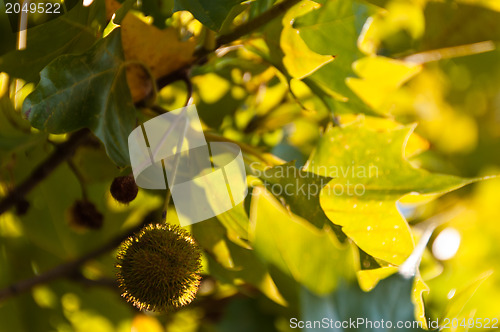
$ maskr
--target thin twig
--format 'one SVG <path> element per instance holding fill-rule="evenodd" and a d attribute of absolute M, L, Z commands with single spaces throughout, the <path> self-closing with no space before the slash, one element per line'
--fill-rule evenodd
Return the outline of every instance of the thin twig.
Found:
<path fill-rule="evenodd" d="M 204 60 L 206 57 L 217 49 L 227 44 L 229 44 L 254 31 L 263 27 L 285 12 L 301 0 L 285 0 L 274 6 L 259 16 L 249 21 L 238 26 L 231 32 L 220 36 L 216 38 L 215 49 L 200 48 L 194 53 L 194 58 L 190 63 L 167 75 L 158 79 L 157 82 L 158 90 L 176 81 L 184 79 L 186 76 L 186 72 L 194 65 Z"/>
<path fill-rule="evenodd" d="M 82 196 L 83 201 L 84 200 L 88 200 L 88 193 L 85 179 L 83 175 L 75 164 L 71 159 L 67 160 L 68 165 L 80 184 Z"/>
<path fill-rule="evenodd" d="M 120 290 L 118 286 L 119 286 L 116 279 L 110 278 L 105 277 L 97 279 L 90 279 L 86 277 L 80 272 L 79 271 L 73 275 L 69 276 L 70 280 L 78 283 L 86 287 L 92 287 L 96 286 L 101 287 L 105 287 L 113 290 L 117 292 L 121 291 Z"/>
<path fill-rule="evenodd" d="M 89 131 L 84 129 L 76 132 L 65 142 L 58 146 L 52 154 L 33 170 L 33 172 L 20 184 L 8 193 L 0 202 L 0 215 L 7 211 L 19 202 L 23 200 L 26 195 L 37 185 L 51 174 L 58 166 L 69 158 L 73 153 L 77 146 L 84 142 L 89 135 Z"/>
<path fill-rule="evenodd" d="M 237 40 L 242 37 L 264 26 L 269 23 L 276 18 L 287 11 L 301 0 L 285 0 L 280 3 L 272 7 L 268 10 L 262 14 L 247 22 L 235 28 L 234 30 L 227 34 L 219 36 L 216 40 L 216 49 L 224 45 L 232 42 Z"/>
<path fill-rule="evenodd" d="M 143 222 L 127 231 L 113 238 L 99 247 L 76 259 L 57 266 L 52 269 L 34 277 L 20 281 L 0 290 L 0 302 L 14 296 L 27 291 L 40 284 L 44 284 L 61 278 L 74 276 L 78 271 L 82 265 L 91 260 L 116 248 L 126 239 L 140 230 L 154 219 L 150 214 L 144 218 Z"/>
<path fill-rule="evenodd" d="M 75 148 L 82 143 L 84 138 L 83 131 L 78 131 L 68 141 L 64 143 L 50 156 L 32 172 L 32 174 L 22 183 L 8 194 L 4 199 L 0 201 L 0 214 L 2 214 L 19 202 L 38 184 L 44 179 L 72 154 Z M 285 0 L 252 20 L 245 23 L 239 26 L 229 33 L 218 37 L 216 41 L 217 48 L 229 43 L 233 42 L 245 35 L 262 27 L 276 18 L 300 1 L 298 0 Z M 193 61 L 187 65 L 157 80 L 157 84 L 159 88 L 163 87 L 175 81 L 185 79 L 187 70 L 211 53 L 216 50 L 199 49 L 196 53 Z"/>
<path fill-rule="evenodd" d="M 0 301 L 4 300 L 27 291 L 40 284 L 47 283 L 60 278 L 71 276 L 80 269 L 83 264 L 117 247 L 127 238 L 144 227 L 149 222 L 146 218 L 141 224 L 124 233 L 113 238 L 108 242 L 79 258 L 63 264 L 34 277 L 20 281 L 0 290 Z M 6 196 L 0 203 L 0 214 L 4 213 L 18 202 L 62 163 L 70 157 L 78 145 L 80 145 L 89 134 L 88 130 L 81 130 L 73 134 L 68 141 L 63 143 L 43 162 L 34 170 L 28 178 Z M 300 0 L 286 0 L 268 10 L 260 16 L 235 28 L 233 32 L 218 37 L 216 41 L 217 49 L 221 46 L 235 41 L 243 36 L 264 26 L 296 4 Z M 189 64 L 157 80 L 159 88 L 186 77 L 186 71 L 215 50 L 200 49 L 196 52 L 194 60 Z"/>
<path fill-rule="evenodd" d="M 233 143 L 239 146 L 242 151 L 248 155 L 252 155 L 256 157 L 266 164 L 272 166 L 280 165 L 286 162 L 273 155 L 265 153 L 259 149 L 241 142 L 236 141 L 226 137 L 218 135 L 212 132 L 204 132 L 205 138 L 210 142 L 226 142 Z"/>

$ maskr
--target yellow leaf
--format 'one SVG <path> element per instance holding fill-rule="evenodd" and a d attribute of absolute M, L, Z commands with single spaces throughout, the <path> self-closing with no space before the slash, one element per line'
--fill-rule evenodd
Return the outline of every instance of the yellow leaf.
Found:
<path fill-rule="evenodd" d="M 392 266 L 388 266 L 375 269 L 357 271 L 357 276 L 359 285 L 362 290 L 367 292 L 372 290 L 377 285 L 379 281 L 397 272 L 399 268 Z M 427 323 L 425 313 L 425 308 L 423 298 L 423 293 L 429 293 L 429 288 L 420 275 L 419 273 L 415 278 L 413 285 L 412 297 L 412 301 L 415 306 L 415 316 L 417 321 L 421 323 L 424 328 L 427 328 Z"/>
<path fill-rule="evenodd" d="M 406 194 L 415 193 L 424 195 L 445 193 L 475 181 L 475 179 L 464 179 L 452 176 L 430 173 L 424 170 L 415 168 L 404 158 L 403 152 L 415 126 L 402 126 L 386 130 L 374 130 L 365 122 L 361 121 L 340 127 L 329 128 L 323 135 L 306 165 L 307 171 L 333 179 L 321 189 L 320 204 L 326 215 L 334 224 L 341 226 L 344 233 L 368 254 L 394 265 L 402 264 L 413 250 L 413 238 L 408 224 L 397 208 L 397 201 Z"/>
<path fill-rule="evenodd" d="M 371 56 L 360 59 L 353 64 L 353 70 L 362 78 L 348 78 L 346 82 L 349 87 L 362 99 L 368 104 L 378 110 L 390 96 L 402 85 L 421 71 L 422 66 L 417 64 L 407 63 L 402 61 L 379 56 Z"/>
<path fill-rule="evenodd" d="M 288 11 L 283 18 L 283 30 L 281 36 L 280 44 L 284 54 L 283 63 L 290 75 L 294 78 L 301 79 L 311 74 L 324 65 L 332 61 L 334 57 L 330 55 L 321 55 L 311 51 L 299 34 L 299 31 L 292 26 L 294 18 L 302 15 L 314 8 L 318 6 L 315 2 L 306 1 L 298 4 Z"/>
<path fill-rule="evenodd" d="M 363 121 L 370 127 L 374 130 L 378 130 L 382 131 L 384 130 L 402 128 L 403 125 L 391 119 L 386 118 L 370 117 L 365 117 L 364 115 L 354 114 L 346 114 L 339 117 L 339 122 L 342 124 L 348 124 L 352 122 L 359 121 Z M 410 158 L 419 154 L 425 151 L 429 148 L 429 142 L 413 131 L 409 137 L 404 150 L 404 158 Z"/>
<path fill-rule="evenodd" d="M 131 330 L 135 332 L 164 332 L 165 330 L 156 318 L 142 314 L 137 314 L 134 318 L 132 322 L 132 328 Z"/>
<path fill-rule="evenodd" d="M 263 262 L 280 270 L 287 275 L 302 284 L 315 294 L 320 295 L 328 294 L 337 287 L 340 280 L 349 276 L 350 265 L 352 261 L 349 248 L 340 243 L 329 227 L 319 230 L 308 221 L 299 216 L 292 214 L 268 191 L 263 187 L 258 186 L 253 189 L 250 211 L 249 239 L 252 244 L 255 253 Z M 325 253 L 329 254 L 327 260 L 319 258 Z"/>
<path fill-rule="evenodd" d="M 384 41 L 392 36 L 403 31 L 410 34 L 415 39 L 419 39 L 425 31 L 425 18 L 423 12 L 422 6 L 424 6 L 426 1 L 390 1 L 387 6 L 387 10 L 379 11 L 368 19 L 364 25 L 362 32 L 358 39 L 358 48 L 364 53 L 370 55 L 375 55 Z"/>
<path fill-rule="evenodd" d="M 356 272 L 356 274 L 360 288 L 366 292 L 371 291 L 377 285 L 379 281 L 397 272 L 398 268 L 394 266 L 388 266 L 379 268 L 376 269 L 360 270 Z"/>
<path fill-rule="evenodd" d="M 416 74 L 420 72 L 423 66 L 412 63 L 406 63 L 406 62 L 381 56 L 376 56 L 374 57 L 366 57 L 356 61 L 353 65 L 353 69 L 360 77 L 371 80 L 378 80 L 379 83 L 387 86 L 398 87 Z"/>
<path fill-rule="evenodd" d="M 154 26 L 150 25 L 143 21 L 137 16 L 130 12 L 125 17 L 121 23 L 122 35 L 122 42 L 125 60 L 141 63 L 147 67 L 151 74 L 156 79 L 165 76 L 174 71 L 192 62 L 195 45 L 195 40 L 192 38 L 184 42 L 179 40 L 177 31 L 173 28 L 169 28 L 161 30 Z M 127 67 L 127 81 L 129 85 L 134 103 L 135 102 L 142 100 L 154 93 L 150 75 L 139 65 L 133 65 Z M 119 3 L 113 0 L 106 0 L 107 17 L 111 18 L 114 12 L 120 7 Z"/>
<path fill-rule="evenodd" d="M 468 301 L 470 300 L 481 284 L 493 274 L 494 270 L 488 270 L 483 273 L 478 277 L 474 280 L 455 292 L 448 303 L 444 316 L 446 318 L 452 319 L 459 317 Z"/>
<path fill-rule="evenodd" d="M 421 274 L 417 274 L 414 281 L 414 285 L 412 296 L 412 301 L 415 305 L 415 316 L 418 322 L 422 323 L 422 325 L 426 330 L 427 324 L 425 313 L 425 307 L 423 299 L 423 294 L 429 292 L 429 288 L 420 275 Z"/>

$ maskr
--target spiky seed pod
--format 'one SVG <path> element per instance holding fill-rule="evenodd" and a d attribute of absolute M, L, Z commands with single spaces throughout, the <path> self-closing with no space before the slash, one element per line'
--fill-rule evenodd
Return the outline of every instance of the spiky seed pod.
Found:
<path fill-rule="evenodd" d="M 121 176 L 114 179 L 111 185 L 110 190 L 112 196 L 119 202 L 127 204 L 135 199 L 138 193 L 138 187 L 135 182 L 134 177 L 130 175 L 128 176 Z"/>
<path fill-rule="evenodd" d="M 92 202 L 85 200 L 77 200 L 70 208 L 67 213 L 67 217 L 69 221 L 70 225 L 74 227 L 79 230 L 96 229 L 101 229 L 103 222 L 103 215 L 100 213 Z"/>
<path fill-rule="evenodd" d="M 152 311 L 171 311 L 188 304 L 194 299 L 200 283 L 201 259 L 201 253 L 199 248 L 188 232 L 178 226 L 167 224 L 150 224 L 134 235 L 130 237 L 121 244 L 117 257 L 118 281 L 123 292 L 122 296 L 140 310 L 144 309 Z"/>

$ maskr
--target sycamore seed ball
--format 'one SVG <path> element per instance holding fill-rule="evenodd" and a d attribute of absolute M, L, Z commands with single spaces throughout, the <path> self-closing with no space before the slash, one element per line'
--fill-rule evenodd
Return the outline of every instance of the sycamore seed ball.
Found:
<path fill-rule="evenodd" d="M 164 312 L 177 309 L 190 303 L 195 298 L 200 282 L 201 260 L 201 252 L 193 239 L 187 231 L 177 226 L 166 224 L 152 224 L 145 227 L 138 233 L 130 237 L 122 243 L 117 257 L 118 277 L 119 285 L 123 292 L 122 296 L 139 309 Z"/>

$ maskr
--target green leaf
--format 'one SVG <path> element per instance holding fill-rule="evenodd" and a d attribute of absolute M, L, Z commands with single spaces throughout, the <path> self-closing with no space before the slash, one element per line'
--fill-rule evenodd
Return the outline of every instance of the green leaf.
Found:
<path fill-rule="evenodd" d="M 206 0 L 175 0 L 174 8 L 174 12 L 184 10 L 191 12 L 195 18 L 201 22 L 204 25 L 213 30 L 218 31 L 221 27 L 232 8 L 236 5 L 242 2 L 242 0 L 220 0 L 216 1 Z"/>
<path fill-rule="evenodd" d="M 247 239 L 248 241 L 248 233 L 249 219 L 242 202 L 231 209 L 217 216 L 217 218 L 220 222 L 226 229 L 228 238 L 233 242 L 245 248 L 248 248 Z"/>
<path fill-rule="evenodd" d="M 311 10 L 315 4 L 311 2 L 302 2 L 290 9 L 284 16 L 282 20 L 283 28 L 280 38 L 280 46 L 284 56 L 281 60 L 288 73 L 293 77 L 299 79 L 308 76 L 334 59 L 331 55 L 321 55 L 315 52 L 311 51 L 304 41 L 299 35 L 297 30 L 291 25 L 295 18 Z"/>
<path fill-rule="evenodd" d="M 142 3 L 141 9 L 145 15 L 153 17 L 153 24 L 160 29 L 166 28 L 165 20 L 171 16 L 173 12 L 174 4 L 174 0 L 165 0 L 161 1 L 153 0 L 143 0 Z"/>
<path fill-rule="evenodd" d="M 225 231 L 224 227 L 220 224 L 216 218 L 212 218 L 200 223 L 193 224 L 191 230 L 192 234 L 199 245 L 203 248 L 222 266 L 227 269 L 234 269 L 234 263 L 228 248 L 227 241 L 224 239 Z"/>
<path fill-rule="evenodd" d="M 0 318 L 2 322 L 2 330 L 22 332 L 40 330 L 50 330 L 51 326 L 46 318 L 48 314 L 57 319 L 62 316 L 54 310 L 49 310 L 46 308 L 42 308 L 36 303 L 32 297 L 28 295 L 12 299 L 9 301 L 3 301 L 0 312 Z M 19 244 L 23 242 L 2 239 L 0 259 L 0 265 L 2 268 L 2 272 L 0 280 L 1 285 L 8 285 L 22 278 L 26 275 L 32 275 L 34 266 L 33 261 L 33 255 L 39 256 L 45 254 L 42 250 L 32 245 L 31 241 L 24 241 L 23 246 Z M 31 319 L 25 319 L 27 312 L 30 312 Z M 30 257 L 30 259 L 20 260 L 19 257 Z"/>
<path fill-rule="evenodd" d="M 250 212 L 250 240 L 257 256 L 267 264 L 272 265 L 302 284 L 315 293 L 324 294 L 331 292 L 338 284 L 341 277 L 345 276 L 352 267 L 350 263 L 351 259 L 349 248 L 341 245 L 332 231 L 328 227 L 321 231 L 311 225 L 305 220 L 290 213 L 263 187 L 255 187 L 253 191 Z M 324 259 L 325 255 L 329 258 Z"/>
<path fill-rule="evenodd" d="M 108 158 L 104 149 L 100 147 L 90 146 L 80 146 L 75 152 L 72 158 L 72 160 L 78 167 L 80 173 L 84 180 L 89 183 L 107 181 L 111 181 L 116 177 L 122 175 L 113 162 Z M 125 172 L 130 171 L 129 169 L 125 169 Z"/>
<path fill-rule="evenodd" d="M 97 40 L 98 33 L 103 28 L 104 20 L 104 1 L 95 1 L 90 7 L 84 7 L 81 1 L 67 13 L 51 21 L 29 29 L 28 33 L 26 49 L 20 51 L 16 50 L 11 51 L 0 57 L 0 70 L 14 76 L 30 82 L 37 82 L 39 79 L 39 72 L 53 60 L 57 57 L 63 54 L 84 52 Z"/>
<path fill-rule="evenodd" d="M 240 284 L 242 280 L 256 287 L 270 299 L 277 303 L 284 305 L 287 303 L 278 290 L 268 271 L 267 266 L 259 260 L 250 248 L 245 248 L 227 240 L 224 229 L 217 219 L 213 218 L 203 222 L 192 225 L 192 233 L 199 244 L 207 253 L 207 269 L 209 273 L 225 283 Z"/>
<path fill-rule="evenodd" d="M 426 50 L 470 44 L 489 40 L 500 41 L 500 27 L 498 23 L 500 20 L 500 12 L 495 11 L 479 6 L 461 3 L 433 2 L 428 2 L 424 10 L 425 20 L 425 32 L 421 42 L 421 49 Z M 481 21 L 481 25 L 476 23 Z"/>
<path fill-rule="evenodd" d="M 313 173 L 304 171 L 295 167 L 295 162 L 293 161 L 288 163 L 271 168 L 264 171 L 257 171 L 257 174 L 263 182 L 269 192 L 279 198 L 283 198 L 289 206 L 291 212 L 304 218 L 319 229 L 323 228 L 328 219 L 319 203 L 319 196 L 321 189 L 332 179 L 325 177 Z M 341 240 L 346 237 L 338 227 L 333 229 Z"/>
<path fill-rule="evenodd" d="M 368 105 L 377 110 L 383 110 L 384 103 L 405 83 L 422 71 L 422 66 L 416 64 L 379 56 L 368 56 L 358 60 L 353 64 L 353 68 L 361 78 L 348 78 L 346 82 L 351 89 Z"/>
<path fill-rule="evenodd" d="M 128 153 L 128 136 L 135 126 L 135 111 L 127 84 L 121 44 L 120 29 L 115 29 L 108 37 L 100 41 L 88 51 L 80 55 L 66 55 L 59 57 L 47 66 L 41 73 L 41 80 L 37 87 L 26 99 L 23 105 L 23 111 L 28 117 L 31 123 L 35 128 L 46 130 L 51 133 L 64 133 L 73 131 L 83 127 L 89 127 L 104 144 L 108 155 L 118 166 L 125 166 L 130 164 Z"/>
<path fill-rule="evenodd" d="M 356 1 L 341 0 L 339 1 L 328 1 L 320 7 L 302 16 L 295 19 L 293 27 L 298 29 L 300 35 L 311 49 L 319 54 L 330 55 L 336 55 L 344 65 L 348 61 L 350 63 L 360 54 L 356 42 L 363 25 L 371 12 L 370 7 L 363 3 Z"/>
<path fill-rule="evenodd" d="M 3 0 L 0 4 L 0 40 L 2 40 L 2 43 L 0 43 L 0 57 L 6 53 L 10 51 L 15 49 L 16 45 L 16 35 L 11 26 L 10 23 L 8 14 L 6 12 L 6 8 Z"/>
<path fill-rule="evenodd" d="M 338 1 L 327 1 L 321 7 L 295 19 L 293 26 L 297 29 L 300 35 L 308 47 L 313 51 L 323 55 L 335 56 L 335 60 L 323 66 L 309 76 L 304 82 L 330 107 L 335 107 L 336 112 L 350 112 L 354 109 L 359 113 L 373 113 L 351 90 L 346 84 L 346 77 L 356 76 L 352 69 L 352 64 L 362 56 L 357 46 L 357 40 L 363 25 L 373 10 L 371 6 L 357 1 L 340 0 Z M 343 107 L 342 103 L 332 101 L 331 97 L 341 100 L 347 98 L 350 109 Z"/>
<path fill-rule="evenodd" d="M 414 245 L 409 226 L 396 207 L 397 200 L 409 193 L 426 194 L 430 197 L 459 188 L 474 181 L 453 176 L 434 174 L 415 168 L 403 158 L 403 151 L 415 126 L 402 126 L 390 129 L 381 129 L 375 130 L 368 127 L 363 119 L 341 127 L 330 128 L 321 139 L 306 165 L 306 170 L 324 176 L 334 178 L 321 190 L 320 203 L 327 216 L 333 223 L 341 226 L 344 233 L 349 237 L 364 251 L 370 255 L 396 265 L 401 264 L 411 253 Z"/>
<path fill-rule="evenodd" d="M 453 297 L 449 301 L 444 314 L 442 318 L 449 318 L 451 321 L 455 318 L 459 318 L 465 306 L 473 296 L 482 283 L 487 279 L 493 274 L 493 270 L 490 270 L 483 273 L 474 280 L 469 283 L 454 293 Z"/>
<path fill-rule="evenodd" d="M 261 57 L 274 66 L 284 75 L 289 89 L 297 100 L 296 92 L 292 85 L 294 78 L 301 80 L 319 100 L 329 112 L 335 114 L 355 112 L 376 115 L 345 83 L 347 76 L 355 76 L 351 68 L 352 62 L 359 57 L 356 45 L 357 34 L 347 37 L 347 44 L 351 43 L 356 53 L 354 57 L 349 54 L 344 55 L 341 62 L 337 65 L 337 58 L 332 60 L 334 54 L 321 55 L 304 38 L 295 24 L 290 24 L 296 20 L 322 10 L 323 6 L 297 18 L 294 16 L 302 14 L 307 9 L 315 6 L 301 2 L 294 7 L 280 20 L 275 20 L 267 25 L 263 33 L 265 44 L 260 40 L 253 40 L 247 43 L 247 48 Z M 336 17 L 340 21 L 349 26 L 351 17 L 347 15 L 346 17 Z M 346 41 L 346 36 L 338 35 L 334 32 L 329 32 L 335 36 Z M 303 64 L 305 57 L 313 61 Z M 365 15 L 358 20 L 366 19 L 369 15 Z M 297 49 L 300 49 L 301 56 L 297 56 Z M 303 41 L 296 41 L 297 37 L 302 37 Z"/>
<path fill-rule="evenodd" d="M 413 286 L 413 278 L 405 279 L 399 273 L 379 282 L 375 289 L 368 293 L 363 292 L 357 285 L 346 285 L 334 293 L 324 297 L 318 297 L 303 287 L 301 297 L 302 321 L 321 321 L 324 317 L 328 318 L 327 324 L 333 324 L 329 331 L 367 331 L 424 331 L 424 329 L 410 325 L 399 329 L 395 325 L 399 322 L 410 324 L 415 324 L 414 307 L 411 297 Z M 321 329 L 310 326 L 303 329 L 307 331 L 320 331 Z M 346 322 L 343 326 L 335 326 L 335 322 L 339 323 Z M 385 323 L 384 328 L 375 324 L 381 324 L 382 319 Z"/>
<path fill-rule="evenodd" d="M 132 9 L 136 2 L 136 0 L 125 0 L 114 14 L 113 22 L 118 25 L 121 25 L 123 20 L 130 10 Z"/>
<path fill-rule="evenodd" d="M 222 332 L 233 332 L 235 326 L 239 326 L 238 331 L 241 332 L 253 332 L 257 331 L 262 332 L 272 332 L 276 331 L 275 318 L 268 310 L 266 310 L 260 306 L 258 301 L 254 299 L 237 299 L 229 304 L 222 319 L 217 324 L 217 331 Z"/>
<path fill-rule="evenodd" d="M 399 272 L 379 282 L 375 288 L 367 293 L 363 291 L 362 285 L 354 284 L 345 284 L 335 292 L 325 297 L 319 297 L 302 288 L 301 305 L 305 321 L 319 321 L 329 325 L 324 327 L 334 331 L 360 330 L 365 331 L 424 331 L 430 324 L 432 329 L 438 327 L 428 323 L 425 316 L 419 307 L 423 303 L 421 298 L 422 292 L 426 287 L 418 273 L 418 267 L 425 249 L 434 227 L 427 229 L 426 234 L 422 236 L 416 248 L 400 268 Z M 383 274 L 394 272 L 394 267 L 389 267 Z M 316 331 L 316 326 L 306 327 L 306 331 Z M 325 322 L 324 317 L 331 318 Z"/>
<path fill-rule="evenodd" d="M 29 123 L 21 117 L 21 113 L 15 110 L 11 100 L 7 95 L 0 97 L 0 168 L 5 167 L 10 161 L 11 156 L 17 153 L 20 153 L 39 143 L 44 139 L 45 135 L 40 133 L 35 135 L 31 133 Z"/>

